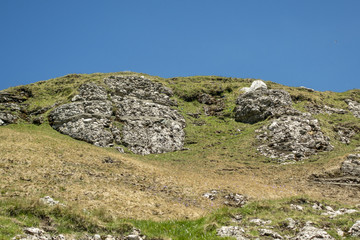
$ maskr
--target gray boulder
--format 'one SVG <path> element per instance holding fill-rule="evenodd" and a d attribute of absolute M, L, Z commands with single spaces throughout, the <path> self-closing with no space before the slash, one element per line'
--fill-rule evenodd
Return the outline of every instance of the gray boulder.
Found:
<path fill-rule="evenodd" d="M 282 90 L 275 90 L 271 89 L 269 90 L 261 88 L 254 91 L 250 91 L 246 93 L 239 96 L 236 102 L 235 113 L 235 120 L 239 122 L 248 123 L 255 123 L 264 120 L 270 116 L 273 115 L 281 109 L 285 107 L 291 107 L 292 103 L 290 95 L 286 91 Z"/>
<path fill-rule="evenodd" d="M 83 84 L 79 89 L 79 94 L 74 97 L 71 103 L 60 106 L 50 113 L 49 117 L 49 121 L 53 128 L 76 139 L 83 140 L 92 144 L 103 147 L 110 147 L 115 144 L 127 146 L 133 152 L 139 154 L 162 153 L 180 150 L 183 148 L 185 133 L 184 134 L 185 121 L 182 115 L 172 108 L 176 103 L 169 98 L 172 96 L 172 91 L 158 83 L 155 83 L 146 78 L 134 76 L 122 76 L 116 77 L 112 76 L 103 80 L 110 90 L 108 93 L 104 88 L 92 83 Z"/>
<path fill-rule="evenodd" d="M 348 175 L 360 177 L 360 154 L 352 154 L 348 155 L 346 160 L 342 163 L 341 170 L 341 171 L 344 175 Z"/>
<path fill-rule="evenodd" d="M 330 143 L 330 139 L 322 133 L 318 120 L 311 118 L 311 115 L 297 112 L 298 115 L 286 115 L 272 121 L 270 124 L 266 125 L 259 130 L 260 133 L 257 137 L 263 144 L 258 147 L 258 150 L 264 155 L 271 158 L 275 158 L 282 162 L 290 160 L 301 160 L 320 151 L 329 151 L 333 149 L 333 147 Z"/>

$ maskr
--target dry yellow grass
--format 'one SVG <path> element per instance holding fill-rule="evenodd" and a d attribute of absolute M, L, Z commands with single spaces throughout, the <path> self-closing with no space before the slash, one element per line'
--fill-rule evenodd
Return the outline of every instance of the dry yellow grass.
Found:
<path fill-rule="evenodd" d="M 80 206 L 86 211 L 91 211 L 95 209 L 103 209 L 111 215 L 123 218 L 152 219 L 197 218 L 220 206 L 221 200 L 213 202 L 203 198 L 202 194 L 213 189 L 244 194 L 253 199 L 271 199 L 287 197 L 304 194 L 314 198 L 330 198 L 349 203 L 357 203 L 359 198 L 358 191 L 341 187 L 320 186 L 309 183 L 308 176 L 315 171 L 319 172 L 339 165 L 341 158 L 334 159 L 326 164 L 311 164 L 281 165 L 271 164 L 247 165 L 240 163 L 230 162 L 225 159 L 201 159 L 197 162 L 182 162 L 149 160 L 135 155 L 120 154 L 113 150 L 96 147 L 60 134 L 53 130 L 48 126 L 19 125 L 0 128 L 0 180 L 1 198 L 26 198 L 35 199 L 48 195 L 68 205 L 75 205 Z M 110 157 L 114 163 L 104 163 L 105 157 Z"/>

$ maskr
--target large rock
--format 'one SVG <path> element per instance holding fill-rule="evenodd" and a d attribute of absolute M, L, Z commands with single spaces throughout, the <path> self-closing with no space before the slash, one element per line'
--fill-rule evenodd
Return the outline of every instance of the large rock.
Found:
<path fill-rule="evenodd" d="M 235 115 L 235 120 L 239 122 L 248 123 L 255 123 L 264 120 L 270 116 L 275 114 L 276 112 L 285 107 L 291 107 L 292 103 L 290 95 L 286 91 L 282 90 L 277 90 L 260 88 L 256 90 L 248 92 L 239 96 L 236 102 Z"/>
<path fill-rule="evenodd" d="M 258 147 L 258 150 L 264 155 L 271 158 L 276 158 L 281 162 L 289 160 L 301 160 L 320 151 L 329 151 L 333 149 L 333 147 L 330 143 L 329 138 L 322 133 L 318 120 L 311 118 L 311 115 L 303 113 L 294 110 L 290 112 L 294 115 L 285 115 L 274 120 L 270 124 L 266 125 L 259 130 L 260 134 L 257 137 L 263 144 Z"/>
<path fill-rule="evenodd" d="M 112 76 L 103 80 L 110 90 L 108 93 L 104 88 L 92 83 L 82 85 L 79 89 L 79 94 L 72 99 L 73 103 L 65 104 L 57 108 L 50 114 L 49 119 L 53 128 L 74 138 L 88 142 L 98 146 L 107 147 L 116 144 L 121 144 L 126 146 L 135 153 L 140 154 L 161 153 L 179 150 L 183 148 L 185 133 L 184 134 L 185 121 L 182 115 L 170 107 L 177 104 L 169 98 L 172 96 L 172 91 L 158 83 L 155 83 L 143 77 L 131 76 L 124 77 L 120 76 L 116 77 Z"/>
<path fill-rule="evenodd" d="M 49 121 L 53 128 L 64 134 L 68 135 L 76 139 L 85 141 L 95 145 L 104 147 L 112 145 L 114 138 L 111 131 L 107 131 L 111 123 L 110 118 L 112 115 L 112 102 L 106 100 L 107 96 L 105 89 L 94 84 L 90 83 L 91 84 L 83 84 L 79 89 L 79 95 L 75 96 L 72 103 L 62 105 L 50 113 L 49 117 Z"/>
<path fill-rule="evenodd" d="M 344 175 L 348 175 L 360 177 L 360 154 L 352 154 L 348 155 L 346 160 L 342 163 L 341 170 L 341 171 Z"/>
<path fill-rule="evenodd" d="M 292 239 L 295 240 L 334 240 L 334 238 L 329 235 L 325 230 L 320 229 L 313 226 L 309 223 L 307 223 L 305 227 L 303 227 L 299 233 Z"/>

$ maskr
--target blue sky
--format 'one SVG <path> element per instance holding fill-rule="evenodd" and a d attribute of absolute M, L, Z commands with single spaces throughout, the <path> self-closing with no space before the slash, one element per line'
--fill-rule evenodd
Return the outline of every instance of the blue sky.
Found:
<path fill-rule="evenodd" d="M 264 79 L 291 86 L 306 86 L 319 90 L 344 91 L 360 87 L 360 0 L 185 0 L 70 0 L 57 1 L 53 0 L 0 0 L 0 28 L 2 33 L 0 39 L 0 89 L 27 84 L 73 73 L 114 72 L 127 70 L 165 77 L 201 75 L 213 75 Z"/>

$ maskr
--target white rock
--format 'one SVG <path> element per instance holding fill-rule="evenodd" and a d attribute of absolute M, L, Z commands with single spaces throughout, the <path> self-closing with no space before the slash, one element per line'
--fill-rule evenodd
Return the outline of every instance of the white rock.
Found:
<path fill-rule="evenodd" d="M 312 226 L 310 222 L 308 222 L 305 227 L 301 229 L 301 230 L 294 239 L 295 240 L 334 240 L 334 238 L 330 236 L 327 232 L 321 229 L 315 228 L 317 227 Z"/>
<path fill-rule="evenodd" d="M 242 88 L 241 90 L 246 92 L 250 92 L 260 89 L 267 89 L 267 85 L 262 81 L 261 80 L 257 80 L 252 83 L 250 88 L 246 87 Z"/>
<path fill-rule="evenodd" d="M 283 239 L 283 237 L 279 234 L 271 230 L 267 229 L 260 229 L 259 232 L 261 236 L 269 236 L 273 238 L 274 239 Z"/>
<path fill-rule="evenodd" d="M 39 201 L 46 205 L 53 206 L 57 205 L 58 203 L 59 205 L 59 201 L 55 201 L 54 199 L 49 196 L 45 196 L 45 197 L 39 199 Z"/>
<path fill-rule="evenodd" d="M 223 237 L 235 237 L 236 240 L 247 240 L 246 236 L 245 238 L 244 236 L 245 230 L 237 226 L 224 226 L 218 229 L 217 230 L 217 235 Z"/>
<path fill-rule="evenodd" d="M 272 223 L 272 221 L 270 220 L 254 219 L 249 220 L 250 223 L 253 223 L 259 226 L 268 225 Z"/>
<path fill-rule="evenodd" d="M 338 235 L 342 237 L 344 236 L 344 232 L 340 229 L 339 228 L 336 230 Z"/>
<path fill-rule="evenodd" d="M 298 205 L 291 204 L 290 207 L 292 209 L 299 211 L 303 211 L 304 209 L 302 206 Z"/>

